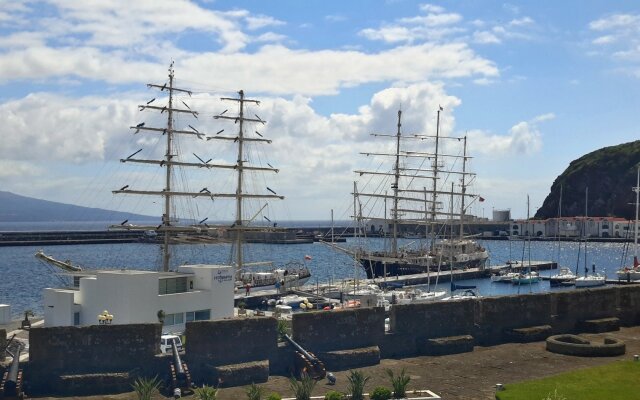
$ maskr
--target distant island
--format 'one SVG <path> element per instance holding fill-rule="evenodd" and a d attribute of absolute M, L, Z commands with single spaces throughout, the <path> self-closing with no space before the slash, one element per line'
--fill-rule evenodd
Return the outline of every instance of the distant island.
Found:
<path fill-rule="evenodd" d="M 127 220 L 144 221 L 159 220 L 159 217 L 149 216 L 109 210 L 79 206 L 49 201 L 18 195 L 10 192 L 0 191 L 0 222 L 44 222 L 67 221 L 75 222 L 86 221 L 122 221 Z"/>
<path fill-rule="evenodd" d="M 631 191 L 636 184 L 637 166 L 640 162 L 640 140 L 614 146 L 606 147 L 587 154 L 571 162 L 568 167 L 552 184 L 550 193 L 534 216 L 539 219 L 558 217 L 561 187 L 562 195 L 561 213 L 563 217 L 585 216 L 585 194 L 588 187 L 588 216 L 604 216 L 621 217 L 630 220 L 635 219 L 635 193 Z"/>

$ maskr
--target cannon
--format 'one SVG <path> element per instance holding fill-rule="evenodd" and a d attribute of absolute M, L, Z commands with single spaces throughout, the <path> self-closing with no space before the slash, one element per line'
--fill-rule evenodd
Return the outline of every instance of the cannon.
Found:
<path fill-rule="evenodd" d="M 5 350 L 12 358 L 12 360 L 8 370 L 4 373 L 1 381 L 0 382 L 0 393 L 3 399 L 22 399 L 24 396 L 22 385 L 23 385 L 23 372 L 19 365 L 19 360 L 22 347 L 18 342 L 13 351 Z M 14 339 L 12 337 L 9 343 Z"/>
<path fill-rule="evenodd" d="M 323 379 L 326 375 L 326 370 L 324 364 L 311 352 L 307 351 L 297 343 L 286 333 L 284 336 L 288 343 L 292 345 L 296 351 L 295 362 L 296 375 L 301 376 L 304 372 L 310 377 L 316 380 Z"/>
<path fill-rule="evenodd" d="M 172 347 L 172 361 L 170 365 L 170 370 L 171 388 L 173 393 L 180 392 L 180 393 L 190 391 L 192 387 L 191 376 L 187 364 L 182 361 L 176 344 L 174 340 L 171 341 Z"/>

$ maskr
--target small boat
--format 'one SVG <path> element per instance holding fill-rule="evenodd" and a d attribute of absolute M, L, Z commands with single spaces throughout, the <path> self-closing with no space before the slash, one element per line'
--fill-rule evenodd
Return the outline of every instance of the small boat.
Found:
<path fill-rule="evenodd" d="M 511 283 L 513 279 L 518 277 L 521 273 L 513 272 L 504 272 L 502 271 L 498 273 L 491 275 L 491 281 L 494 282 L 498 282 Z"/>
<path fill-rule="evenodd" d="M 473 289 L 466 289 L 461 292 L 441 299 L 444 301 L 457 300 L 469 300 L 476 299 L 482 297 L 478 292 Z"/>
<path fill-rule="evenodd" d="M 391 304 L 417 304 L 431 302 L 442 298 L 448 293 L 445 291 L 423 291 L 419 289 L 414 289 L 410 290 L 394 290 L 386 292 L 381 296 Z"/>
<path fill-rule="evenodd" d="M 562 285 L 569 286 L 574 284 L 577 277 L 569 268 L 562 267 L 557 274 L 551 275 L 549 280 L 551 286 L 555 286 Z"/>
<path fill-rule="evenodd" d="M 606 283 L 606 277 L 598 273 L 592 273 L 594 274 L 589 274 L 575 279 L 575 288 L 604 286 Z"/>
<path fill-rule="evenodd" d="M 519 273 L 518 276 L 517 276 L 512 279 L 512 283 L 515 284 L 527 284 L 538 283 L 540 279 L 538 272 L 534 271 L 529 271 L 531 272 L 523 273 Z"/>

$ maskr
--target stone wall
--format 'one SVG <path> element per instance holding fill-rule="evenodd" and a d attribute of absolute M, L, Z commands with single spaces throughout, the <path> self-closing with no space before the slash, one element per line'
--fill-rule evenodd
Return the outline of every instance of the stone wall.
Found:
<path fill-rule="evenodd" d="M 185 357 L 195 382 L 204 382 L 216 385 L 228 385 L 257 383 L 265 381 L 270 371 L 270 364 L 281 365 L 278 348 L 277 319 L 269 317 L 254 317 L 249 318 L 188 322 L 186 326 L 186 353 Z"/>
<path fill-rule="evenodd" d="M 551 293 L 552 299 L 552 309 L 553 321 L 552 325 L 554 333 L 571 333 L 576 332 L 579 322 L 586 320 L 618 316 L 618 300 L 619 288 L 611 287 L 606 288 L 584 289 L 579 290 L 563 291 Z M 636 292 L 639 287 L 629 287 L 630 291 Z"/>
<path fill-rule="evenodd" d="M 384 333 L 385 311 L 379 308 L 300 313 L 293 316 L 292 327 L 294 340 L 320 357 L 333 357 L 334 364 L 343 366 L 360 360 L 357 351 L 367 351 L 373 364 L 377 357 L 387 358 L 413 356 L 423 353 L 425 343 L 441 338 L 465 337 L 465 349 L 473 344 L 492 345 L 510 340 L 504 331 L 551 324 L 555 333 L 571 333 L 578 330 L 582 321 L 612 317 L 620 318 L 621 323 L 628 326 L 640 324 L 640 284 L 616 287 L 485 298 L 470 300 L 393 306 L 390 312 L 391 333 Z M 78 327 L 34 328 L 30 330 L 30 360 L 27 373 L 31 382 L 49 382 L 49 390 L 58 386 L 73 387 L 80 393 L 88 387 L 99 390 L 85 382 L 103 382 L 100 391 L 119 390 L 137 375 L 163 376 L 172 357 L 159 357 L 160 325 L 155 324 Z M 213 321 L 188 322 L 186 326 L 186 354 L 184 359 L 189 365 L 196 383 L 216 384 L 218 378 L 224 377 L 227 384 L 261 382 L 268 373 L 290 375 L 294 357 L 291 347 L 278 342 L 277 322 L 274 318 L 256 317 Z M 0 345 L 7 334 L 0 330 Z M 40 393 L 47 393 L 45 384 Z M 119 376 L 124 371 L 128 376 Z"/>
<path fill-rule="evenodd" d="M 161 330 L 160 324 L 133 324 L 131 325 L 119 325 L 76 327 L 37 327 L 30 330 L 30 340 L 29 363 L 30 370 L 45 373 L 60 373 L 65 374 L 103 372 L 118 372 L 127 371 L 153 364 L 153 360 L 159 349 Z"/>
<path fill-rule="evenodd" d="M 640 322 L 640 287 L 633 285 L 635 286 L 625 286 L 617 287 L 616 289 L 618 293 L 617 296 L 619 300 L 618 305 L 617 316 L 620 320 L 620 324 L 624 326 L 637 326 Z"/>
<path fill-rule="evenodd" d="M 473 334 L 477 344 L 492 345 L 507 341 L 505 334 L 507 330 L 515 328 L 524 328 L 551 324 L 551 294 L 532 294 L 484 298 L 476 300 L 477 310 L 477 326 Z"/>
<path fill-rule="evenodd" d="M 4 362 L 6 355 L 4 350 L 6 345 L 7 340 L 6 336 L 6 330 L 4 329 L 0 329 L 0 362 Z"/>
<path fill-rule="evenodd" d="M 379 345 L 384 335 L 384 325 L 385 313 L 383 308 L 365 308 L 327 312 L 298 313 L 293 315 L 292 323 L 293 339 L 305 349 L 315 352 L 347 350 Z"/>
<path fill-rule="evenodd" d="M 214 366 L 243 363 L 269 359 L 277 352 L 277 320 L 269 317 L 255 317 L 250 318 L 187 322 L 185 334 L 187 340 L 186 347 L 186 358 L 193 363 L 204 363 Z"/>

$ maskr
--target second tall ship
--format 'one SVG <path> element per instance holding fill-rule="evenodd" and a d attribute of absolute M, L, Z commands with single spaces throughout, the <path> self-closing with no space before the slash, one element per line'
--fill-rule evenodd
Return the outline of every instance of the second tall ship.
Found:
<path fill-rule="evenodd" d="M 477 200 L 484 201 L 479 195 L 466 192 L 476 175 L 467 171 L 467 137 L 440 136 L 440 107 L 437 112 L 436 135 L 402 135 L 402 112 L 398 111 L 397 134 L 374 134 L 373 137 L 394 138 L 395 152 L 383 153 L 361 153 L 367 156 L 393 159 L 394 163 L 390 171 L 354 171 L 360 175 L 383 177 L 377 186 L 378 190 L 358 192 L 357 184 L 354 183 L 354 197 L 360 205 L 357 211 L 354 203 L 354 214 L 359 221 L 363 220 L 362 209 L 374 210 L 372 204 L 382 199 L 384 204 L 384 217 L 380 219 L 389 229 L 384 234 L 386 243 L 384 250 L 376 251 L 357 250 L 355 255 L 365 269 L 368 278 L 373 278 L 414 274 L 436 271 L 469 268 L 483 268 L 489 256 L 488 252 L 474 240 L 463 235 L 467 208 Z M 400 225 L 424 226 L 424 241 L 417 246 L 413 243 L 403 247 L 399 245 Z M 405 144 L 412 143 L 422 146 L 430 142 L 425 151 L 415 151 Z M 387 201 L 391 202 L 390 219 L 387 215 Z M 446 139 L 446 154 L 441 150 Z M 391 190 L 382 190 L 388 184 Z"/>

